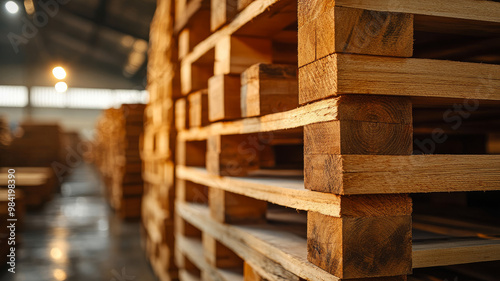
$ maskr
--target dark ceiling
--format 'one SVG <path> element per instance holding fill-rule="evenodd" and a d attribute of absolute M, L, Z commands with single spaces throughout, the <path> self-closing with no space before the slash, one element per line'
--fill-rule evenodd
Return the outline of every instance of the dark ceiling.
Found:
<path fill-rule="evenodd" d="M 14 15 L 7 13 L 5 6 L 6 0 L 0 0 L 0 65 L 22 65 L 28 74 L 30 69 L 45 65 L 61 64 L 71 67 L 83 66 L 87 69 L 94 69 L 113 76 L 120 76 L 138 87 L 145 87 L 147 57 L 147 43 L 149 35 L 149 28 L 156 6 L 156 0 L 14 0 L 20 6 L 20 11 Z M 18 45 L 19 52 L 15 52 Z"/>

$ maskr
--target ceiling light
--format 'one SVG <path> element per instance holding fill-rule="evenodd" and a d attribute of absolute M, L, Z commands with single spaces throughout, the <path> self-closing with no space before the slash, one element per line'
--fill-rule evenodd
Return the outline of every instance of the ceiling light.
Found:
<path fill-rule="evenodd" d="M 53 75 L 58 79 L 60 80 L 65 78 L 66 76 L 66 72 L 64 68 L 59 66 L 57 67 L 55 67 L 52 71 Z"/>
<path fill-rule="evenodd" d="M 68 85 L 64 82 L 59 82 L 55 84 L 55 90 L 60 93 L 66 92 L 68 88 Z"/>
<path fill-rule="evenodd" d="M 19 10 L 19 7 L 17 3 L 13 1 L 8 1 L 7 3 L 6 1 L 5 7 L 8 12 L 12 14 L 16 14 Z"/>

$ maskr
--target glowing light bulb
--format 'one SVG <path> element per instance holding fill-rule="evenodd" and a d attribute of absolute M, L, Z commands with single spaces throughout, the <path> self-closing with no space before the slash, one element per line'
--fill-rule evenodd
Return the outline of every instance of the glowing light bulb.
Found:
<path fill-rule="evenodd" d="M 19 10 L 19 7 L 17 3 L 13 1 L 9 1 L 5 3 L 5 7 L 8 12 L 12 14 L 16 14 Z"/>
<path fill-rule="evenodd" d="M 60 93 L 66 92 L 68 88 L 68 85 L 64 82 L 59 82 L 55 84 L 55 90 Z"/>
<path fill-rule="evenodd" d="M 60 80 L 65 78 L 67 74 L 66 73 L 65 69 L 62 67 L 58 66 L 53 69 L 52 72 L 54 76 L 55 77 Z"/>

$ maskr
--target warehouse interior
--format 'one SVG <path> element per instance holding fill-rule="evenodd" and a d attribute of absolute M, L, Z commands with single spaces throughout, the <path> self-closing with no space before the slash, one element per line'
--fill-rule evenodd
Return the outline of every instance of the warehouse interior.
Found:
<path fill-rule="evenodd" d="M 90 280 L 185 281 L 281 281 L 285 280 L 386 281 L 500 281 L 500 11 L 500 1 L 320 0 L 0 0 L 0 281 Z"/>

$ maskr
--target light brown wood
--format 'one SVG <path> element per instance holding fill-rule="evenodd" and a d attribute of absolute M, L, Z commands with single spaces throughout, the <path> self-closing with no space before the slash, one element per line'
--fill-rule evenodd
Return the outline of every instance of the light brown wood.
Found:
<path fill-rule="evenodd" d="M 338 218 L 326 216 L 313 212 L 308 212 L 308 260 L 338 277 L 347 279 L 406 275 L 411 273 L 411 216 L 353 217 L 344 217 Z"/>
<path fill-rule="evenodd" d="M 498 133 L 493 133 L 488 136 L 488 140 L 487 149 L 488 153 L 493 154 L 500 154 L 500 134 Z"/>
<path fill-rule="evenodd" d="M 272 45 L 270 40 L 261 38 L 237 36 L 227 36 L 220 38 L 215 47 L 215 58 L 214 73 L 215 75 L 228 74 L 240 74 L 250 66 L 257 63 L 272 63 Z"/>
<path fill-rule="evenodd" d="M 227 36 L 234 34 L 245 36 L 264 37 L 268 37 L 283 29 L 296 21 L 296 9 L 297 1 L 285 0 L 254 0 L 225 27 L 214 33 L 200 44 L 197 45 L 190 54 L 183 59 L 182 64 L 190 64 L 198 60 L 205 55 L 208 51 L 213 49 L 221 40 L 227 40 Z M 257 61 L 256 63 L 265 61 Z"/>
<path fill-rule="evenodd" d="M 210 235 L 204 231 L 202 238 L 203 248 L 203 252 L 205 259 L 209 265 L 218 268 L 243 268 L 243 260 L 239 257 L 232 251 L 221 243 L 215 239 Z"/>
<path fill-rule="evenodd" d="M 237 119 L 241 117 L 241 110 L 239 106 L 240 102 L 240 80 L 239 76 L 233 75 L 218 75 L 211 77 L 208 81 L 208 103 L 209 119 L 211 122 L 223 120 Z"/>
<path fill-rule="evenodd" d="M 263 115 L 290 110 L 298 107 L 298 96 L 297 71 L 296 66 L 290 65 L 264 64 L 260 63 L 252 66 L 243 72 L 241 76 L 241 111 L 242 117 L 250 117 Z"/>
<path fill-rule="evenodd" d="M 399 96 L 461 98 L 485 100 L 500 100 L 500 66 L 496 65 L 423 59 L 403 58 L 393 58 L 343 54 L 333 54 L 299 69 L 299 102 L 304 103 L 336 95 L 344 94 L 399 95 Z"/>
<path fill-rule="evenodd" d="M 298 5 L 302 10 L 298 13 L 300 18 L 299 35 L 299 67 L 310 63 L 334 53 L 346 53 L 402 57 L 411 57 L 413 52 L 413 16 L 409 14 L 380 12 L 334 6 L 326 3 L 322 11 L 308 11 L 308 4 Z"/>
<path fill-rule="evenodd" d="M 377 1 L 363 0 L 337 0 L 334 4 L 330 1 L 316 0 L 301 0 L 300 4 L 305 3 L 306 10 L 299 16 L 299 27 L 302 21 L 308 17 L 313 17 L 331 5 L 387 12 L 394 12 L 418 14 L 452 18 L 456 18 L 494 22 L 500 22 L 500 4 L 493 1 L 483 1 L 479 2 L 472 0 L 460 0 L 451 2 L 444 0 L 435 1 L 429 0 L 417 1 L 405 0 L 394 2 L 390 0 Z"/>
<path fill-rule="evenodd" d="M 299 281 L 299 273 L 304 278 L 315 281 L 324 280 L 332 280 L 336 281 L 340 279 L 307 262 L 306 257 L 306 244 L 305 239 L 278 229 L 254 226 L 236 226 L 219 223 L 211 218 L 208 214 L 208 209 L 202 206 L 190 204 L 180 203 L 176 205 L 176 210 L 178 214 L 216 239 L 220 241 L 253 267 L 264 278 L 270 280 L 290 280 Z"/>
<path fill-rule="evenodd" d="M 244 265 L 244 281 L 264 281 L 264 280 L 251 266 L 251 265 L 245 262 Z"/>
<path fill-rule="evenodd" d="M 189 259 L 195 266 L 201 270 L 202 277 L 204 277 L 204 280 L 227 281 L 233 281 L 243 280 L 242 272 L 238 269 L 218 269 L 212 266 L 205 260 L 202 242 L 198 239 L 189 238 L 187 237 L 179 236 L 176 241 L 176 250 L 181 253 Z"/>
<path fill-rule="evenodd" d="M 215 135 L 208 138 L 207 143 L 206 166 L 208 172 L 215 175 L 230 176 L 244 176 L 250 171 L 258 169 L 259 163 L 258 143 L 251 142 L 253 138 L 249 135 L 244 135 L 222 136 Z"/>
<path fill-rule="evenodd" d="M 412 256 L 413 264 L 413 268 L 419 268 L 439 266 L 444 266 L 477 262 L 500 260 L 500 240 L 480 239 L 456 239 L 458 240 L 430 241 L 417 241 L 413 242 L 413 252 Z"/>
<path fill-rule="evenodd" d="M 188 106 L 186 100 L 186 98 L 179 98 L 175 103 L 175 127 L 178 131 L 182 131 L 188 128 Z"/>
<path fill-rule="evenodd" d="M 192 166 L 205 166 L 206 160 L 206 141 L 186 141 L 178 140 L 176 148 L 176 163 L 181 165 Z"/>
<path fill-rule="evenodd" d="M 209 124 L 208 113 L 208 94 L 207 90 L 203 90 L 191 94 L 188 96 L 189 108 L 189 127 L 200 127 L 205 126 Z"/>
<path fill-rule="evenodd" d="M 332 98 L 309 104 L 289 111 L 271 114 L 260 117 L 248 118 L 241 120 L 229 122 L 218 122 L 202 128 L 193 128 L 187 131 L 178 132 L 178 138 L 182 140 L 202 140 L 206 139 L 211 135 L 219 134 L 224 135 L 245 134 L 276 131 L 301 127 L 310 124 L 329 121 L 338 120 L 338 116 L 337 111 L 339 102 L 339 98 Z"/>
<path fill-rule="evenodd" d="M 305 155 L 305 167 L 315 167 L 310 174 L 306 170 L 306 182 L 308 175 L 312 179 L 307 187 L 312 190 L 342 194 L 404 193 L 444 192 L 500 190 L 500 173 L 498 173 L 500 165 L 500 157 L 496 155 L 413 155 L 409 156 L 387 155 Z"/>
<path fill-rule="evenodd" d="M 267 206 L 267 202 L 265 201 L 258 200 L 254 198 L 230 192 L 220 189 L 211 187 L 209 190 L 209 203 L 211 216 L 220 223 L 243 224 L 261 223 L 265 221 Z"/>

